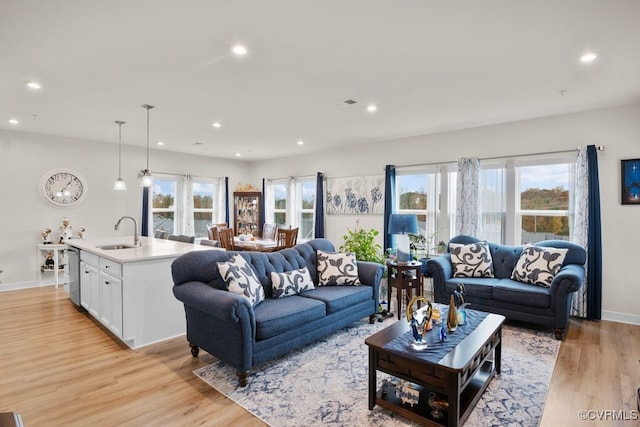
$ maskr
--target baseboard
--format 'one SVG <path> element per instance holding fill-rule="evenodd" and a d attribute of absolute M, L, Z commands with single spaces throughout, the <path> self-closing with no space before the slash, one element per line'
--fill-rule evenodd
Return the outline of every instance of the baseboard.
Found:
<path fill-rule="evenodd" d="M 640 325 L 640 315 L 636 315 L 609 311 L 602 311 L 602 320 L 612 321 L 616 322 L 629 324 L 636 325 Z"/>
<path fill-rule="evenodd" d="M 4 283 L 0 283 L 0 292 L 6 291 L 10 291 L 38 287 L 41 285 L 38 281 L 29 281 L 27 282 Z"/>

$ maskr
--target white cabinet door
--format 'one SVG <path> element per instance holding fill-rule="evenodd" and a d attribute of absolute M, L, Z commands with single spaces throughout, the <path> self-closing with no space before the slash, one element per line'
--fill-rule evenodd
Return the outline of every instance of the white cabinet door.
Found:
<path fill-rule="evenodd" d="M 81 304 L 93 317 L 98 317 L 99 305 L 99 292 L 100 288 L 99 277 L 99 273 L 98 269 L 81 261 L 80 266 L 81 278 L 80 276 L 81 294 Z"/>
<path fill-rule="evenodd" d="M 113 333 L 118 337 L 122 339 L 122 280 L 104 272 L 100 272 L 100 307 L 99 320 Z"/>

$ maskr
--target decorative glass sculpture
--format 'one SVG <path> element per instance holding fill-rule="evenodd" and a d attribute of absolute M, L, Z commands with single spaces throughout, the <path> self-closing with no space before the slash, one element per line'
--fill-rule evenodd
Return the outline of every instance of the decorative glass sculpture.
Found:
<path fill-rule="evenodd" d="M 412 339 L 411 344 L 414 349 L 422 350 L 427 348 L 426 334 L 432 327 L 431 321 L 433 312 L 432 306 L 429 300 L 421 296 L 417 296 L 410 301 L 407 307 L 406 314 L 407 320 L 410 325 L 412 333 Z M 426 304 L 425 307 L 414 309 L 414 304 L 418 302 L 422 302 Z"/>

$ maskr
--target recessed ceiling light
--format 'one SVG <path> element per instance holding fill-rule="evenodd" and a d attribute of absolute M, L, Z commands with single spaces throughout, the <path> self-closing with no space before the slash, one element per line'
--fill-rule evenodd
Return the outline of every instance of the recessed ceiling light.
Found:
<path fill-rule="evenodd" d="M 220 128 L 222 126 L 221 123 L 217 122 L 213 122 L 215 123 L 212 123 L 212 126 L 216 128 Z"/>
<path fill-rule="evenodd" d="M 158 141 L 157 144 L 159 146 L 163 146 L 166 144 L 162 141 Z"/>
<path fill-rule="evenodd" d="M 241 155 L 238 151 L 235 155 L 236 157 L 240 157 Z"/>
<path fill-rule="evenodd" d="M 366 107 L 367 111 L 372 113 L 377 111 L 377 106 L 373 104 L 371 104 Z"/>
<path fill-rule="evenodd" d="M 243 56 L 247 54 L 248 53 L 248 49 L 244 45 L 240 44 L 235 44 L 237 45 L 232 46 L 231 50 L 233 54 L 237 55 L 238 56 Z"/>
<path fill-rule="evenodd" d="M 204 143 L 202 142 L 197 141 L 192 144 L 196 146 L 204 145 Z"/>
<path fill-rule="evenodd" d="M 304 145 L 304 141 L 303 140 L 299 140 L 298 139 L 297 144 L 301 146 Z"/>
<path fill-rule="evenodd" d="M 25 83 L 30 89 L 35 89 L 33 90 L 41 89 L 41 85 L 37 82 L 33 81 L 29 81 Z"/>
<path fill-rule="evenodd" d="M 579 57 L 579 60 L 584 63 L 590 63 L 596 60 L 598 56 L 596 53 L 592 52 L 588 52 L 583 54 Z"/>
<path fill-rule="evenodd" d="M 15 125 L 19 124 L 20 123 L 18 119 L 12 118 L 10 119 L 8 119 L 8 123 Z"/>

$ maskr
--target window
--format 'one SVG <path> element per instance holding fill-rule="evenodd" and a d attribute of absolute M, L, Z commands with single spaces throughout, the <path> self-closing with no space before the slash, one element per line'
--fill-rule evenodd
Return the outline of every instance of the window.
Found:
<path fill-rule="evenodd" d="M 570 233 L 569 212 L 570 191 L 572 171 L 572 165 L 567 163 L 524 166 L 516 167 L 516 175 L 518 184 L 516 195 L 516 224 L 519 230 L 520 243 L 537 242 L 542 240 L 553 239 L 569 240 Z"/>
<path fill-rule="evenodd" d="M 571 199 L 575 162 L 575 157 L 570 154 L 502 161 L 482 161 L 479 181 L 480 203 L 479 231 L 477 237 L 493 242 L 513 245 L 550 239 L 569 240 L 571 225 Z M 443 165 L 439 168 L 398 170 L 396 174 L 396 212 L 401 213 L 415 213 L 418 217 L 420 233 L 428 237 L 435 232 L 431 246 L 456 234 L 456 211 L 457 173 L 455 165 Z"/>
<path fill-rule="evenodd" d="M 214 178 L 195 178 L 187 180 L 180 176 L 159 176 L 155 175 L 152 190 L 152 207 L 151 211 L 153 227 L 152 235 L 158 230 L 166 231 L 172 234 L 186 234 L 198 237 L 207 237 L 207 224 L 220 222 L 217 216 L 221 208 L 218 202 L 219 180 Z M 192 193 L 192 209 L 183 199 L 189 195 L 185 193 Z M 191 192 L 185 190 L 183 185 L 191 185 Z M 187 222 L 193 222 L 193 231 L 191 225 Z M 185 220 L 191 216 L 191 221 Z"/>
<path fill-rule="evenodd" d="M 289 225 L 294 228 L 299 227 L 298 238 L 306 240 L 314 238 L 315 207 L 316 193 L 315 182 L 315 178 L 296 178 L 294 179 L 285 179 L 268 181 L 266 189 L 265 206 L 265 220 L 267 223 L 271 222 L 281 226 Z"/>
<path fill-rule="evenodd" d="M 213 180 L 199 179 L 194 178 L 192 186 L 193 186 L 193 220 L 195 236 L 198 237 L 208 237 L 207 224 L 214 223 L 214 202 L 215 198 L 214 189 L 214 184 Z"/>
<path fill-rule="evenodd" d="M 409 170 L 396 173 L 396 212 L 406 214 L 416 214 L 418 219 L 418 226 L 420 235 L 428 236 L 432 235 L 442 228 L 439 224 L 439 218 L 440 212 L 439 203 L 441 191 L 441 174 L 440 169 L 426 169 L 422 170 Z M 433 247 L 438 243 L 437 240 L 434 242 L 426 242 Z M 438 240 L 438 235 L 433 237 Z"/>
<path fill-rule="evenodd" d="M 277 225 L 282 226 L 287 225 L 287 211 L 288 189 L 287 181 L 279 181 L 273 183 L 273 189 L 274 195 L 273 199 L 274 203 L 273 208 L 273 222 Z"/>
<path fill-rule="evenodd" d="M 315 180 L 311 179 L 309 180 L 302 180 L 296 183 L 296 191 L 297 195 L 296 200 L 298 201 L 297 208 L 297 213 L 298 219 L 297 223 L 299 227 L 299 237 L 306 240 L 314 238 L 315 201 L 316 191 L 316 185 Z"/>
<path fill-rule="evenodd" d="M 176 219 L 176 200 L 178 200 L 177 192 L 178 184 L 176 179 L 170 178 L 161 178 L 155 177 L 153 182 L 152 193 L 152 205 L 153 231 L 152 236 L 155 231 L 162 230 L 174 234 Z"/>

